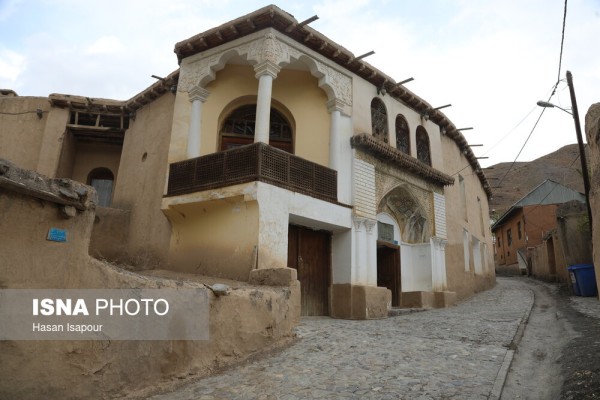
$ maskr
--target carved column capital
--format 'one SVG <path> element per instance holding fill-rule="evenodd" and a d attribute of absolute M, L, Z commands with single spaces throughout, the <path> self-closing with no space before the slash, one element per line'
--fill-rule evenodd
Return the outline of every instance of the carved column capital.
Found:
<path fill-rule="evenodd" d="M 192 102 L 196 100 L 198 100 L 202 102 L 205 102 L 210 93 L 209 91 L 199 86 L 193 86 L 188 92 L 188 96 L 190 101 Z"/>
<path fill-rule="evenodd" d="M 447 239 L 435 236 L 431 237 L 431 242 L 433 243 L 434 247 L 443 251 L 444 251 L 448 241 Z"/>
<path fill-rule="evenodd" d="M 254 66 L 255 76 L 257 79 L 264 75 L 268 75 L 275 79 L 278 75 L 281 69 L 279 66 L 271 61 L 267 60 L 260 63 Z"/>
<path fill-rule="evenodd" d="M 368 219 L 364 221 L 364 222 L 367 232 L 367 233 L 371 234 L 373 231 L 374 226 L 375 228 L 376 222 L 375 220 Z"/>
<path fill-rule="evenodd" d="M 365 220 L 364 218 L 354 217 L 353 216 L 353 221 L 354 227 L 356 231 L 360 231 L 363 224 L 364 224 Z"/>
<path fill-rule="evenodd" d="M 329 100 L 326 104 L 329 113 L 333 113 L 334 111 L 338 111 L 342 113 L 344 113 L 346 105 L 342 100 L 338 98 L 333 98 L 335 99 Z"/>

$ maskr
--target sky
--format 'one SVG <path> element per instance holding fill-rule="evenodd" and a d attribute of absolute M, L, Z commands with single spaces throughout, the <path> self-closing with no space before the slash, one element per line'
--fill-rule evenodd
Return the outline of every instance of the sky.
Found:
<path fill-rule="evenodd" d="M 565 1 L 560 0 L 303 0 L 273 3 L 302 21 L 316 14 L 320 18 L 309 25 L 357 55 L 375 51 L 366 61 L 398 81 L 413 77 L 406 87 L 435 107 L 451 103 L 443 111 L 458 128 L 473 127 L 463 133 L 470 144 L 483 144 L 473 149 L 484 167 L 502 162 L 527 161 L 540 157 L 576 140 L 573 117 L 556 108 L 542 109 L 535 104 L 539 100 L 547 100 L 567 110 L 572 107 L 565 76 L 567 70 L 572 72 L 582 128 L 589 105 L 600 101 L 600 0 L 568 0 L 562 64 L 559 76 L 559 58 Z M 0 0 L 0 88 L 15 90 L 20 96 L 43 96 L 58 93 L 124 100 L 132 97 L 156 81 L 151 75 L 165 76 L 179 68 L 173 50 L 175 43 L 265 6 L 268 2 L 224 0 L 114 0 L 93 1 L 71 0 Z M 553 95 L 552 88 L 561 78 Z M 533 129 L 543 110 L 539 124 Z"/>

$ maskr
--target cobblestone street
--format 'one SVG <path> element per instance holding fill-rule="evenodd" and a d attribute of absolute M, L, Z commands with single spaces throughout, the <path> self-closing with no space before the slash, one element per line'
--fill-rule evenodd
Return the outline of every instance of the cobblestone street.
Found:
<path fill-rule="evenodd" d="M 528 314 L 533 304 L 533 294 L 526 284 L 517 279 L 499 278 L 496 287 L 454 307 L 409 314 L 383 320 L 367 321 L 353 321 L 324 318 L 304 318 L 296 329 L 300 340 L 290 347 L 274 355 L 227 370 L 221 374 L 196 381 L 180 388 L 176 392 L 154 396 L 153 400 L 198 399 L 328 399 L 332 398 L 349 399 L 485 399 L 498 397 L 512 356 L 513 341 L 522 321 Z"/>

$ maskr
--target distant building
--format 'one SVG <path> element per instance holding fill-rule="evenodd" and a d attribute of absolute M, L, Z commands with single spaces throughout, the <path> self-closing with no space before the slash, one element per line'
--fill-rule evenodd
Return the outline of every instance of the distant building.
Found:
<path fill-rule="evenodd" d="M 51 177 L 71 178 L 94 186 L 99 194 L 97 216 L 91 246 L 93 254 L 143 268 L 153 267 L 250 282 L 257 271 L 295 269 L 302 286 L 302 314 L 351 318 L 377 318 L 387 315 L 388 306 L 444 306 L 495 285 L 488 203 L 491 189 L 468 143 L 453 123 L 440 111 L 391 78 L 315 30 L 274 6 L 268 6 L 174 45 L 181 67 L 129 100 L 121 101 L 55 94 L 48 98 L 8 97 L 0 98 L 0 156 Z"/>
<path fill-rule="evenodd" d="M 557 216 L 556 211 L 559 205 L 574 200 L 585 203 L 585 195 L 551 180 L 546 180 L 509 208 L 491 227 L 495 240 L 494 250 L 496 265 L 511 265 L 519 262 L 519 252 L 521 253 L 522 263 L 526 262 L 526 250 L 541 244 L 545 236 L 557 227 Z"/>

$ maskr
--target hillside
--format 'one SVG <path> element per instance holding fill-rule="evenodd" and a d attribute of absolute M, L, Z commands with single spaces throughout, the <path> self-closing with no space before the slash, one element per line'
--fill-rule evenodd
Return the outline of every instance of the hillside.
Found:
<path fill-rule="evenodd" d="M 529 162 L 517 162 L 501 183 L 501 180 L 511 166 L 511 162 L 500 163 L 483 169 L 490 183 L 494 196 L 490 202 L 490 211 L 495 210 L 496 214 L 500 215 L 512 205 L 545 180 L 550 179 L 580 192 L 584 192 L 578 148 L 577 144 L 572 144 L 563 147 L 554 152 Z"/>

